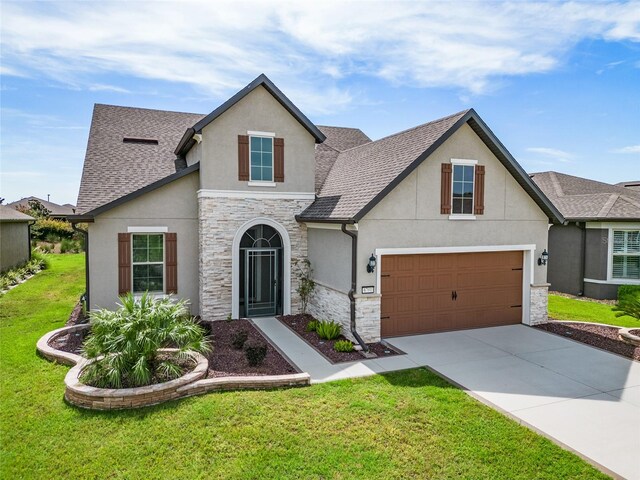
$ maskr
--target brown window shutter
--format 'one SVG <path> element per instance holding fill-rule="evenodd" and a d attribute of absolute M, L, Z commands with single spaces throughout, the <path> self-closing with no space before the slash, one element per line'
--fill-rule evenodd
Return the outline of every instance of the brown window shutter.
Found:
<path fill-rule="evenodd" d="M 131 234 L 127 233 L 118 233 L 118 295 L 125 295 L 131 291 L 132 272 L 131 271 Z"/>
<path fill-rule="evenodd" d="M 165 293 L 169 294 L 173 294 L 177 293 L 177 234 L 172 232 L 165 234 Z"/>
<path fill-rule="evenodd" d="M 452 166 L 450 163 L 443 163 L 441 166 L 441 214 L 451 214 L 451 204 Z"/>
<path fill-rule="evenodd" d="M 274 138 L 274 182 L 284 182 L 284 138 Z"/>
<path fill-rule="evenodd" d="M 475 168 L 474 205 L 474 214 L 484 214 L 484 187 L 485 171 L 485 167 L 481 165 L 477 165 Z"/>
<path fill-rule="evenodd" d="M 250 181 L 249 166 L 249 135 L 238 135 L 238 181 Z"/>

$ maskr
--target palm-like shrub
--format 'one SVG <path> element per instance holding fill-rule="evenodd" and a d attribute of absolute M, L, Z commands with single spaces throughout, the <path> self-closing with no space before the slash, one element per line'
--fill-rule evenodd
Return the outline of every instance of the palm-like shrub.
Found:
<path fill-rule="evenodd" d="M 634 318 L 640 321 L 640 293 L 634 292 L 623 297 L 619 300 L 618 305 L 612 309 L 616 312 L 615 317 L 629 316 Z"/>
<path fill-rule="evenodd" d="M 332 321 L 327 320 L 323 321 L 319 321 L 316 326 L 316 332 L 321 339 L 330 340 L 336 339 L 340 336 L 341 332 L 341 326 L 339 323 Z"/>
<path fill-rule="evenodd" d="M 131 293 L 120 298 L 120 307 L 115 312 L 104 309 L 90 313 L 91 333 L 83 345 L 84 356 L 94 361 L 84 369 L 81 379 L 84 383 L 103 388 L 118 388 L 148 385 L 156 379 L 167 381 L 180 376 L 182 372 L 180 364 L 188 359 L 187 351 L 206 352 L 210 347 L 204 336 L 204 331 L 189 315 L 186 301 L 182 300 L 174 302 L 169 298 L 155 299 L 146 293 L 137 301 Z M 159 357 L 157 350 L 168 347 L 179 349 L 176 355 L 164 358 Z"/>

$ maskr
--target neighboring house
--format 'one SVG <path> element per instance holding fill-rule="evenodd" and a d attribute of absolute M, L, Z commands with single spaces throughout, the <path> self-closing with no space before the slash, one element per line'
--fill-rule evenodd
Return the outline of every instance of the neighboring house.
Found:
<path fill-rule="evenodd" d="M 632 181 L 620 182 L 615 185 L 623 187 L 639 192 L 640 192 L 640 180 L 638 181 Z"/>
<path fill-rule="evenodd" d="M 0 272 L 3 272 L 11 268 L 24 263 L 30 259 L 30 225 L 35 219 L 8 206 L 0 205 Z"/>
<path fill-rule="evenodd" d="M 548 278 L 552 290 L 599 299 L 615 299 L 619 285 L 630 284 L 640 285 L 640 192 L 626 186 L 614 185 L 554 172 L 535 173 L 531 177 L 564 216 L 569 223 L 565 225 L 555 225 L 551 227 L 549 237 L 549 255 Z"/>
<path fill-rule="evenodd" d="M 50 211 L 50 216 L 56 218 L 65 218 L 75 214 L 75 206 L 68 204 L 61 205 L 32 196 L 26 197 L 14 202 L 8 204 L 6 205 L 13 208 L 30 209 L 29 201 L 35 200 L 41 203 L 46 209 Z"/>
<path fill-rule="evenodd" d="M 563 222 L 563 218 L 473 110 L 468 110 L 374 141 L 357 129 L 315 125 L 263 74 L 208 115 L 201 115 L 103 105 L 95 106 L 74 222 L 88 222 L 88 288 L 90 307 L 114 307 L 118 294 L 148 290 L 158 294 L 173 293 L 190 300 L 192 313 L 214 320 L 235 317 L 269 316 L 299 311 L 297 260 L 310 259 L 317 286 L 308 309 L 317 317 L 341 321 L 346 335 L 370 341 L 389 336 L 516 323 L 534 323 L 546 319 L 546 268 L 536 261 L 547 247 L 548 222 Z"/>

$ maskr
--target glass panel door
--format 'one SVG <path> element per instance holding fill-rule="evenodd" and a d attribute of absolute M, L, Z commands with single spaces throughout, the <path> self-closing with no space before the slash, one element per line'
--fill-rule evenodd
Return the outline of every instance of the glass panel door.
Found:
<path fill-rule="evenodd" d="M 245 258 L 245 293 L 246 315 L 248 317 L 271 316 L 276 314 L 277 304 L 277 293 L 278 289 L 277 281 L 278 275 L 277 268 L 278 264 L 277 259 L 277 249 L 246 249 Z"/>

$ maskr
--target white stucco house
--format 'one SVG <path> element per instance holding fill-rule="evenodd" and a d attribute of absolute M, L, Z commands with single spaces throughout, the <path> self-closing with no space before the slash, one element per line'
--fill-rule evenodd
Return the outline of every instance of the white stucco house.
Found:
<path fill-rule="evenodd" d="M 160 295 L 171 293 L 190 300 L 192 312 L 207 320 L 287 314 L 298 310 L 297 281 L 291 267 L 295 259 L 310 259 L 317 285 L 309 307 L 313 315 L 342 322 L 346 336 L 369 343 L 383 337 L 517 323 L 532 324 L 546 319 L 547 271 L 541 256 L 547 248 L 549 223 L 561 224 L 565 220 L 475 112 L 469 109 L 372 142 L 360 129 L 316 126 L 263 74 L 208 115 L 193 114 L 104 105 L 95 105 L 74 222 L 88 222 L 87 292 L 90 308 L 113 307 L 120 293 L 150 291 Z"/>

